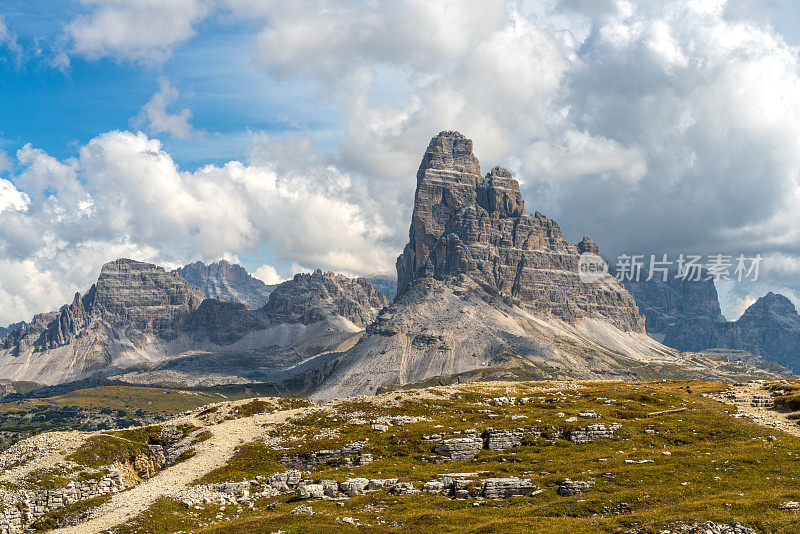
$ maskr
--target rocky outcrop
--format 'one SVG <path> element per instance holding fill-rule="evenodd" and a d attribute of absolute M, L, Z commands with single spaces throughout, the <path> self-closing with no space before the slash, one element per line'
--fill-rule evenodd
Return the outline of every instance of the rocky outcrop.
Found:
<path fill-rule="evenodd" d="M 192 286 L 179 276 L 152 264 L 126 259 L 121 259 L 104 264 L 97 283 L 90 293 L 94 292 L 91 307 L 93 315 L 101 318 L 113 326 L 126 328 L 133 327 L 142 332 L 164 334 L 175 328 L 176 322 L 198 308 L 205 298 L 200 290 Z"/>
<path fill-rule="evenodd" d="M 340 274 L 317 270 L 312 273 L 299 273 L 291 280 L 278 285 L 270 295 L 263 311 L 271 320 L 308 324 L 336 316 L 344 317 L 361 329 L 374 321 L 380 310 L 389 304 L 384 294 L 377 290 L 364 278 L 352 279 Z"/>
<path fill-rule="evenodd" d="M 24 490 L 17 492 L 2 492 L 4 509 L 0 510 L 0 534 L 18 534 L 38 529 L 30 528 L 35 521 L 49 512 L 55 511 L 63 507 L 89 499 L 119 492 L 125 489 L 125 485 L 122 474 L 115 470 L 110 473 L 96 480 L 73 481 L 68 483 L 65 488 L 56 490 Z"/>
<path fill-rule="evenodd" d="M 397 293 L 397 275 L 382 274 L 376 274 L 368 275 L 365 277 L 370 284 L 376 289 L 382 292 L 389 301 L 393 300 Z"/>
<path fill-rule="evenodd" d="M 230 263 L 224 259 L 208 265 L 200 261 L 185 266 L 172 271 L 192 285 L 199 288 L 207 298 L 223 301 L 242 302 L 254 310 L 265 305 L 269 295 L 276 286 L 266 284 L 262 281 L 250 275 L 245 268 L 240 265 Z"/>
<path fill-rule="evenodd" d="M 580 481 L 568 479 L 564 479 L 559 485 L 557 491 L 559 495 L 566 497 L 577 495 L 586 491 L 594 485 L 594 481 Z"/>
<path fill-rule="evenodd" d="M 762 357 L 796 372 L 800 372 L 800 317 L 793 303 L 783 295 L 770 292 L 751 305 L 737 321 L 730 323 L 723 330 L 719 347 L 744 350 Z"/>
<path fill-rule="evenodd" d="M 128 259 L 120 259 L 104 265 L 96 284 L 83 296 L 76 292 L 72 303 L 63 307 L 58 311 L 35 316 L 31 322 L 22 325 L 5 338 L 3 348 L 12 349 L 19 353 L 31 348 L 37 352 L 68 345 L 88 330 L 122 329 L 134 340 L 143 335 L 154 334 L 167 338 L 175 336 L 180 321 L 196 310 L 204 299 L 202 293 L 181 278 L 155 265 Z"/>
<path fill-rule="evenodd" d="M 483 447 L 483 442 L 482 438 L 472 437 L 470 438 L 456 438 L 444 440 L 436 444 L 435 449 L 435 453 L 445 457 L 451 461 L 461 461 L 474 459 Z"/>
<path fill-rule="evenodd" d="M 214 299 L 205 299 L 195 311 L 184 319 L 181 325 L 181 329 L 196 339 L 207 339 L 216 344 L 223 345 L 231 343 L 241 338 L 249 332 L 270 327 L 269 318 L 262 312 L 252 310 L 246 304 L 236 301 L 221 301 Z"/>
<path fill-rule="evenodd" d="M 649 270 L 646 266 L 639 281 L 625 281 L 625 287 L 635 299 L 640 311 L 646 318 L 645 324 L 647 333 L 666 345 L 677 349 L 694 351 L 718 346 L 721 328 L 727 322 L 721 311 L 716 289 L 713 280 L 708 279 L 707 272 L 701 271 L 697 281 L 695 276 L 677 277 L 676 270 L 669 270 L 666 281 L 657 272 L 651 280 L 646 280 Z"/>
<path fill-rule="evenodd" d="M 578 260 L 582 251 L 599 252 L 597 247 L 587 236 L 581 243 L 580 249 L 564 240 L 558 224 L 540 213 L 526 214 L 518 183 L 505 168 L 495 167 L 485 176 L 481 176 L 480 166 L 472 151 L 472 141 L 457 132 L 444 131 L 432 139 L 424 155 L 417 174 L 417 186 L 408 243 L 397 262 L 399 296 L 408 290 L 411 282 L 425 277 L 446 281 L 465 274 L 491 292 L 498 294 L 508 302 L 525 307 L 538 314 L 551 315 L 572 323 L 586 317 L 600 318 L 622 330 L 643 332 L 644 324 L 633 299 L 613 277 L 607 276 L 595 283 L 583 283 L 578 277 Z"/>

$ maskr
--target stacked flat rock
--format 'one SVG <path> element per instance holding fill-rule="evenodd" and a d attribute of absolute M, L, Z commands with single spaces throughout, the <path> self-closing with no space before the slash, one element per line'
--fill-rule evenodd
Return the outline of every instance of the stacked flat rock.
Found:
<path fill-rule="evenodd" d="M 557 491 L 559 495 L 567 497 L 580 494 L 588 490 L 595 483 L 592 481 L 574 481 L 570 479 L 564 479 L 560 484 Z"/>
<path fill-rule="evenodd" d="M 514 303 L 541 314 L 550 314 L 570 323 L 585 317 L 601 318 L 623 330 L 644 332 L 644 322 L 633 299 L 613 277 L 607 276 L 596 282 L 583 284 L 578 275 L 578 260 L 582 251 L 598 253 L 599 249 L 587 236 L 578 247 L 564 240 L 558 224 L 538 212 L 533 215 L 526 214 L 518 183 L 505 168 L 497 167 L 481 177 L 480 165 L 472 150 L 472 141 L 457 132 L 445 131 L 434 137 L 428 146 L 417 174 L 417 187 L 408 244 L 397 261 L 398 295 L 402 295 L 413 281 L 421 278 L 450 279 L 465 274 L 480 284 Z"/>
<path fill-rule="evenodd" d="M 363 327 L 373 322 L 380 310 L 389 304 L 384 294 L 377 290 L 364 278 L 352 279 L 340 274 L 318 270 L 313 273 L 299 273 L 291 280 L 278 285 L 270 295 L 263 311 L 271 318 L 288 322 L 313 323 L 336 315 L 345 317 L 358 327 Z"/>
<path fill-rule="evenodd" d="M 610 439 L 614 437 L 614 432 L 622 426 L 618 424 L 612 424 L 607 427 L 605 424 L 600 423 L 589 425 L 584 429 L 580 429 L 569 431 L 567 434 L 569 440 L 579 444 L 584 444 L 599 439 Z"/>
<path fill-rule="evenodd" d="M 482 497 L 489 499 L 499 499 L 517 496 L 529 495 L 538 488 L 528 479 L 522 479 L 513 477 L 507 478 L 489 478 L 484 481 L 482 491 Z"/>
<path fill-rule="evenodd" d="M 483 440 L 476 437 L 474 438 L 456 438 L 444 440 L 438 443 L 434 448 L 435 453 L 445 457 L 452 461 L 460 461 L 474 459 L 483 447 Z"/>
<path fill-rule="evenodd" d="M 523 439 L 525 435 L 524 432 L 514 432 L 503 430 L 496 430 L 489 428 L 484 432 L 483 436 L 486 441 L 486 448 L 490 450 L 504 450 L 521 445 Z"/>

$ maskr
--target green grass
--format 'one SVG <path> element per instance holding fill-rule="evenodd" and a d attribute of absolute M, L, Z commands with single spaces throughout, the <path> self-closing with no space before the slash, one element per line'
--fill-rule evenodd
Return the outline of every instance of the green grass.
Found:
<path fill-rule="evenodd" d="M 229 463 L 198 481 L 204 483 L 243 480 L 284 470 L 279 461 L 282 455 L 306 454 L 323 449 L 333 449 L 354 441 L 368 440 L 364 451 L 374 454 L 375 462 L 368 466 L 320 466 L 304 473 L 305 478 L 342 480 L 352 477 L 396 477 L 419 486 L 445 472 L 479 472 L 481 477 L 516 476 L 532 479 L 544 492 L 536 496 L 507 499 L 473 507 L 473 502 L 428 495 L 392 497 L 384 490 L 344 501 L 343 507 L 329 501 L 309 501 L 315 516 L 294 516 L 289 512 L 300 503 L 287 496 L 259 500 L 254 510 L 238 513 L 230 506 L 223 513 L 230 521 L 216 521 L 217 506 L 192 511 L 165 499 L 117 532 L 121 533 L 204 532 L 357 532 L 357 528 L 336 521 L 343 516 L 355 518 L 375 532 L 505 532 L 577 533 L 620 532 L 640 526 L 653 533 L 677 521 L 740 522 L 761 532 L 791 533 L 800 531 L 800 512 L 776 509 L 785 500 L 800 500 L 800 439 L 729 416 L 730 407 L 703 397 L 702 393 L 721 390 L 723 383 L 660 381 L 650 383 L 586 382 L 583 389 L 563 389 L 565 400 L 545 402 L 556 395 L 534 391 L 538 383 L 511 383 L 493 390 L 482 384 L 461 385 L 424 396 L 412 391 L 390 393 L 384 405 L 360 398 L 342 402 L 337 412 L 314 412 L 269 430 L 288 438 L 277 451 L 260 441 L 241 446 Z M 425 460 L 433 455 L 433 444 L 421 443 L 421 435 L 478 428 L 570 428 L 557 413 L 575 415 L 589 408 L 602 416 L 599 422 L 623 424 L 615 439 L 580 445 L 562 440 L 553 445 L 542 439 L 527 439 L 526 445 L 505 451 L 482 451 L 473 461 L 437 464 Z M 382 433 L 346 422 L 353 416 L 365 418 L 400 414 L 422 416 L 429 419 Z M 595 486 L 582 495 L 567 498 L 558 496 L 555 490 L 562 479 L 595 480 Z M 533 403 L 517 406 L 487 406 L 483 400 L 505 395 L 533 397 Z M 647 417 L 652 413 L 674 408 L 687 408 L 683 412 Z M 645 464 L 626 464 L 624 460 L 654 460 Z M 269 502 L 279 502 L 275 509 L 266 508 Z M 597 420 L 579 420 L 582 426 Z M 511 415 L 528 417 L 512 421 Z"/>
<path fill-rule="evenodd" d="M 114 464 L 132 464 L 137 457 L 148 455 L 148 449 L 145 444 L 129 440 L 116 436 L 104 434 L 89 437 L 83 445 L 66 458 L 80 465 L 92 468 L 98 468 Z"/>
<path fill-rule="evenodd" d="M 132 386 L 102 386 L 78 390 L 62 395 L 39 399 L 28 399 L 4 403 L 0 403 L 0 414 L 15 411 L 29 411 L 37 407 L 45 406 L 91 408 L 128 411 L 132 413 L 138 410 L 153 413 L 178 413 L 207 404 L 240 398 L 240 395 L 225 395 L 221 393 Z"/>

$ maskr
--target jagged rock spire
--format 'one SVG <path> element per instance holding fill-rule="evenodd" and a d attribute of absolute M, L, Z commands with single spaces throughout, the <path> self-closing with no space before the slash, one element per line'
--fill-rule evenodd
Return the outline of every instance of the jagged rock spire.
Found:
<path fill-rule="evenodd" d="M 414 280 L 425 278 L 444 280 L 467 276 L 513 303 L 569 321 L 585 317 L 601 317 L 626 330 L 643 331 L 644 323 L 631 296 L 610 275 L 593 284 L 585 284 L 579 280 L 577 262 L 582 251 L 599 252 L 597 245 L 587 236 L 577 247 L 564 240 L 558 224 L 539 213 L 527 216 L 518 183 L 507 169 L 497 166 L 483 177 L 471 141 L 458 132 L 443 131 L 430 140 L 417 174 L 417 186 L 408 243 L 397 261 L 398 295 L 402 295 Z"/>

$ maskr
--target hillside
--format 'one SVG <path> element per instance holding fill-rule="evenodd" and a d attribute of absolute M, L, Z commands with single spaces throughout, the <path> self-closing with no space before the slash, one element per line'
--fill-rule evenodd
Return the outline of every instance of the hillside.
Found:
<path fill-rule="evenodd" d="M 481 532 L 582 532 L 731 532 L 757 532 L 794 533 L 798 512 L 785 503 L 798 500 L 799 474 L 790 464 L 800 460 L 800 434 L 793 415 L 776 413 L 770 406 L 796 409 L 800 382 L 783 380 L 730 387 L 720 383 L 668 381 L 634 383 L 582 382 L 503 382 L 431 387 L 315 405 L 298 400 L 268 398 L 211 404 L 151 427 L 101 433 L 44 434 L 0 455 L 0 463 L 7 466 L 2 478 L 13 487 L 26 487 L 35 502 L 38 488 L 51 488 L 50 511 L 34 519 L 42 530 L 74 521 L 82 524 L 55 532 L 155 533 L 184 531 L 257 533 L 266 531 L 355 532 L 367 526 L 374 532 L 440 531 L 462 532 L 464 525 Z M 76 479 L 110 481 L 104 494 L 62 506 L 53 504 L 53 491 Z"/>

